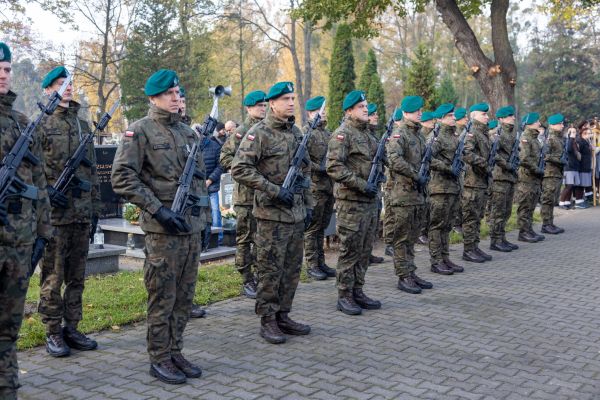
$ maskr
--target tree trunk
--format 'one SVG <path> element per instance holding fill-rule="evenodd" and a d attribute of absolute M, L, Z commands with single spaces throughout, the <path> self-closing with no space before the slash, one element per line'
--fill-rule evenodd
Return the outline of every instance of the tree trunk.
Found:
<path fill-rule="evenodd" d="M 303 30 L 304 59 L 304 96 L 306 100 L 310 99 L 312 96 L 312 69 L 311 48 L 312 36 L 313 30 L 310 21 L 304 21 Z M 302 103 L 302 108 L 304 105 Z"/>
<path fill-rule="evenodd" d="M 240 109 L 241 121 L 245 121 L 245 108 L 243 102 L 244 102 L 245 92 L 244 72 L 243 63 L 243 59 L 244 45 L 243 36 L 242 7 L 242 0 L 240 0 L 239 3 L 239 50 L 239 60 L 240 82 L 240 90 L 241 96 Z"/>
<path fill-rule="evenodd" d="M 484 54 L 474 33 L 454 0 L 436 0 L 436 7 L 444 22 L 453 34 L 456 46 L 467 66 L 477 81 L 491 107 L 492 114 L 498 108 L 507 104 L 514 104 L 514 85 L 516 81 L 516 66 L 512 49 L 509 42 L 506 24 L 506 16 L 509 0 L 492 0 L 491 7 L 492 39 L 496 62 L 492 61 Z"/>
<path fill-rule="evenodd" d="M 302 72 L 298 55 L 297 46 L 296 33 L 297 19 L 292 18 L 290 22 L 290 38 L 289 49 L 292 59 L 294 67 L 295 77 L 295 90 L 297 94 L 298 101 L 301 109 L 303 109 L 305 102 L 303 87 L 303 83 Z M 306 121 L 306 115 L 302 111 L 301 116 L 302 126 Z"/>
<path fill-rule="evenodd" d="M 192 80 L 188 73 L 188 66 L 191 61 L 191 36 L 189 32 L 188 22 L 190 18 L 191 8 L 190 0 L 179 0 L 178 9 L 179 25 L 182 37 L 183 47 L 181 58 L 182 64 L 180 69 L 180 73 L 184 87 L 187 85 L 191 85 Z M 189 110 L 195 106 L 194 101 L 195 96 L 186 96 L 186 108 Z"/>
<path fill-rule="evenodd" d="M 107 96 L 104 92 L 104 88 L 107 78 L 108 60 L 109 42 L 111 19 L 112 0 L 108 0 L 105 9 L 105 21 L 104 32 L 101 33 L 103 37 L 100 62 L 100 77 L 97 85 L 98 107 L 96 120 L 97 118 L 98 122 L 100 118 L 106 111 Z M 100 136 L 100 132 L 99 131 L 96 139 L 98 144 L 102 144 Z"/>

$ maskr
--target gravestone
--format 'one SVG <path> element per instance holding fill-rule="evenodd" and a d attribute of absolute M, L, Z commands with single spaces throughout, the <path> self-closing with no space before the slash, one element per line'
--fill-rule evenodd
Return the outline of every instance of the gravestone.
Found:
<path fill-rule="evenodd" d="M 117 147 L 116 145 L 97 145 L 95 148 L 95 152 L 97 164 L 97 170 L 100 189 L 100 195 L 102 206 L 100 213 L 100 218 L 114 218 L 121 217 L 122 213 L 120 203 L 120 197 L 113 191 L 111 181 L 111 175 L 113 163 Z"/>
<path fill-rule="evenodd" d="M 225 208 L 230 208 L 233 204 L 233 200 L 234 182 L 232 178 L 230 173 L 226 173 L 221 175 L 220 188 L 219 194 L 220 198 L 220 205 Z"/>

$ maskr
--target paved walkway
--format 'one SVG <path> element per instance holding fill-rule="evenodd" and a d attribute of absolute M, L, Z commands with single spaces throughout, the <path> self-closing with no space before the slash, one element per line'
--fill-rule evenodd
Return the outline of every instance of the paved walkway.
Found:
<path fill-rule="evenodd" d="M 226 398 L 355 399 L 600 399 L 600 208 L 571 212 L 557 220 L 568 232 L 537 244 L 522 244 L 519 251 L 508 254 L 494 253 L 494 261 L 480 265 L 468 265 L 465 273 L 448 277 L 437 276 L 429 272 L 426 251 L 418 253 L 419 274 L 434 282 L 436 288 L 421 295 L 409 295 L 398 291 L 391 263 L 370 267 L 365 292 L 383 301 L 383 309 L 354 317 L 346 316 L 335 310 L 336 293 L 333 281 L 301 284 L 297 294 L 293 316 L 312 325 L 312 334 L 306 337 L 293 337 L 284 345 L 268 345 L 257 336 L 258 319 L 253 315 L 253 301 L 238 298 L 216 304 L 208 308 L 209 318 L 191 321 L 187 329 L 185 354 L 204 367 L 204 376 L 179 387 L 163 384 L 148 376 L 144 324 L 116 333 L 107 332 L 94 335 L 101 345 L 99 351 L 75 354 L 67 359 L 50 359 L 41 348 L 19 354 L 23 388 L 20 392 L 22 399 L 222 399 Z M 460 253 L 458 249 L 451 254 L 457 260 Z"/>

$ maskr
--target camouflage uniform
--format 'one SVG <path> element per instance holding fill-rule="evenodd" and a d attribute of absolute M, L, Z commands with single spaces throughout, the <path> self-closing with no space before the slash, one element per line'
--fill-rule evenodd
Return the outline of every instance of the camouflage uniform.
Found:
<path fill-rule="evenodd" d="M 462 201 L 460 199 L 459 201 L 456 212 L 453 219 L 453 224 L 452 222 L 453 227 L 462 227 L 463 221 Z M 465 127 L 465 125 L 456 124 L 455 137 L 459 138 L 463 131 Z M 461 193 L 462 194 L 464 187 L 464 176 L 465 174 L 463 170 L 459 175 L 459 182 Z"/>
<path fill-rule="evenodd" d="M 289 208 L 277 199 L 278 194 L 297 148 L 302 139 L 302 134 L 292 119 L 282 120 L 269 113 L 266 118 L 252 127 L 242 140 L 232 164 L 231 172 L 236 181 L 255 190 L 253 214 L 257 223 L 257 233 L 255 239 L 257 250 L 257 265 L 259 281 L 256 299 L 255 312 L 262 317 L 272 316 L 279 312 L 290 312 L 299 279 L 302 262 L 304 222 L 307 208 L 313 209 L 313 201 L 309 185 L 295 192 L 293 208 Z M 310 166 L 307 161 L 303 167 L 304 181 L 309 184 Z"/>
<path fill-rule="evenodd" d="M 38 188 L 38 200 L 34 201 L 24 198 L 13 198 L 5 202 L 8 209 L 8 225 L 4 226 L 0 225 L 0 398 L 6 399 L 16 398 L 16 390 L 19 386 L 16 343 L 23 316 L 26 293 L 28 288 L 33 244 L 37 237 L 43 237 L 49 240 L 51 236 L 51 228 L 49 216 L 49 202 L 46 191 L 46 180 L 43 172 L 43 158 L 39 141 L 35 140 L 29 147 L 33 154 L 42 160 L 40 164 L 34 166 L 25 161 L 20 164 L 17 174 L 24 182 Z M 17 95 L 10 91 L 4 95 L 0 95 L 0 159 L 4 158 L 13 147 L 20 134 L 20 130 L 24 130 L 28 123 L 27 118 L 12 108 Z"/>
<path fill-rule="evenodd" d="M 89 234 L 92 215 L 98 215 L 100 207 L 100 199 L 94 149 L 93 144 L 89 144 L 86 156 L 92 163 L 91 169 L 81 165 L 76 172 L 75 177 L 91 183 L 91 191 L 84 191 L 74 185 L 65 193 L 68 203 L 68 209 L 53 207 L 51 211 L 51 221 L 54 231 L 44 256 L 41 269 L 40 300 L 38 310 L 48 334 L 60 334 L 63 318 L 66 325 L 75 329 L 82 318 L 82 297 L 85 279 L 85 270 L 89 246 Z M 87 123 L 78 117 L 80 104 L 72 100 L 67 108 L 59 106 L 51 116 L 45 116 L 38 128 L 45 160 L 45 171 L 47 183 L 53 186 L 64 169 L 66 163 L 73 154 L 81 142 L 91 131 Z M 63 282 L 66 287 L 61 295 Z"/>
<path fill-rule="evenodd" d="M 313 219 L 304 234 L 304 248 L 306 260 L 308 268 L 319 267 L 325 264 L 325 259 L 323 246 L 324 238 L 324 231 L 329 224 L 333 210 L 334 199 L 333 196 L 333 183 L 325 170 L 326 155 L 329 141 L 331 137 L 331 133 L 326 129 L 324 121 L 321 121 L 316 129 L 313 130 L 308 143 L 308 150 L 311 161 L 311 191 L 315 204 L 313 212 Z M 309 128 L 304 127 L 304 133 Z"/>
<path fill-rule="evenodd" d="M 242 276 L 245 283 L 253 279 L 253 269 L 256 270 L 255 262 L 256 258 L 256 247 L 254 244 L 254 237 L 256 230 L 256 221 L 252 215 L 252 211 L 254 195 L 254 189 L 247 186 L 243 185 L 236 181 L 234 187 L 233 198 L 234 210 L 236 214 L 237 225 L 236 228 L 236 245 L 237 249 L 235 259 L 235 263 L 236 267 Z M 240 125 L 232 136 L 231 134 L 221 149 L 220 160 L 221 166 L 226 170 L 231 169 L 234 158 L 241 142 L 246 133 L 261 120 L 248 117 L 243 125 Z"/>
<path fill-rule="evenodd" d="M 417 269 L 414 261 L 414 246 L 420 232 L 425 206 L 424 194 L 417 190 L 416 183 L 421 162 L 426 146 L 426 140 L 419 132 L 419 125 L 409 121 L 403 121 L 395 130 L 386 148 L 392 188 L 390 195 L 391 205 L 394 209 L 395 221 L 393 239 L 395 272 L 399 278 L 406 278 Z"/>
<path fill-rule="evenodd" d="M 195 132 L 180 121 L 180 116 L 151 106 L 148 116 L 131 124 L 123 137 L 116 154 L 112 172 L 112 184 L 115 192 L 142 209 L 140 216 L 140 225 L 145 234 L 145 249 L 144 280 L 148 292 L 147 347 L 151 363 L 156 364 L 170 359 L 172 354 L 180 353 L 183 347 L 182 336 L 188 320 L 195 290 L 201 245 L 201 233 L 210 217 L 207 191 L 204 179 L 196 179 L 192 181 L 191 193 L 201 197 L 202 207 L 196 206 L 186 213 L 185 220 L 192 229 L 189 233 L 169 234 L 153 216 L 162 206 L 171 207 L 188 155 L 189 150 L 197 139 Z M 198 170 L 205 170 L 202 154 L 198 151 Z"/>
<path fill-rule="evenodd" d="M 526 129 L 521 138 L 520 149 L 520 165 L 518 173 L 518 181 L 516 195 L 518 205 L 517 214 L 520 233 L 532 232 L 533 213 L 540 197 L 542 178 L 537 171 L 541 147 L 541 144 L 538 139 L 538 131 L 534 129 Z"/>
<path fill-rule="evenodd" d="M 472 128 L 466 139 L 464 153 L 464 160 L 466 167 L 462 197 L 463 228 L 464 244 L 464 252 L 471 251 L 477 248 L 480 241 L 480 227 L 485 208 L 486 197 L 486 193 L 488 186 L 488 159 L 491 148 L 487 125 L 473 120 Z"/>
<path fill-rule="evenodd" d="M 389 169 L 386 168 L 385 176 L 386 180 L 383 186 L 383 200 L 384 206 L 383 231 L 384 243 L 388 246 L 393 246 L 393 234 L 395 223 L 394 207 L 391 206 L 391 201 L 390 194 L 393 188 L 389 172 Z"/>
<path fill-rule="evenodd" d="M 509 169 L 508 162 L 517 133 L 514 126 L 510 124 L 502 124 L 501 128 L 502 130 L 499 139 L 493 173 L 493 182 L 491 186 L 490 211 L 490 238 L 492 242 L 502 242 L 506 240 L 506 224 L 511 215 L 513 200 L 517 178 L 517 172 Z"/>
<path fill-rule="evenodd" d="M 429 226 L 430 222 L 430 198 L 429 187 L 427 186 L 424 194 L 425 198 L 425 208 L 421 223 L 421 228 L 419 236 L 428 237 Z M 421 126 L 421 135 L 428 140 L 430 140 L 431 134 L 433 130 L 432 128 L 428 128 Z"/>
<path fill-rule="evenodd" d="M 337 231 L 340 241 L 340 250 L 336 270 L 337 288 L 342 291 L 349 291 L 363 287 L 375 236 L 378 206 L 376 198 L 370 198 L 364 193 L 370 171 L 371 162 L 377 150 L 377 142 L 374 136 L 369 133 L 367 122 L 363 122 L 347 117 L 333 134 L 329 144 L 326 168 L 329 175 L 335 183 L 334 188 L 334 194 L 336 206 Z"/>
<path fill-rule="evenodd" d="M 432 144 L 431 177 L 429 185 L 430 201 L 429 205 L 431 218 L 429 222 L 429 250 L 432 265 L 443 262 L 449 258 L 449 237 L 454 216 L 460 200 L 460 187 L 458 178 L 452 175 L 452 163 L 459 140 L 455 135 L 455 127 L 442 124 L 437 140 Z"/>
<path fill-rule="evenodd" d="M 547 142 L 548 148 L 545 157 L 545 166 L 544 175 L 542 183 L 541 206 L 541 214 L 544 225 L 553 225 L 553 216 L 554 206 L 556 202 L 557 194 L 560 190 L 562 181 L 564 165 L 560 162 L 564 147 L 564 143 L 561 131 L 550 130 L 549 136 Z"/>

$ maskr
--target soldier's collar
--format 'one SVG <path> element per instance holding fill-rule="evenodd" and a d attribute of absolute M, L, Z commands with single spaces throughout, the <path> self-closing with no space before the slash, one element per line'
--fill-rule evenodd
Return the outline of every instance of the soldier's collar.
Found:
<path fill-rule="evenodd" d="M 413 133 L 417 134 L 420 128 L 420 124 L 418 124 L 412 121 L 406 120 L 402 120 L 401 125 L 402 126 L 409 131 L 413 132 Z"/>
<path fill-rule="evenodd" d="M 512 132 L 514 128 L 515 125 L 513 124 L 503 123 L 502 125 L 501 123 L 502 130 L 503 132 L 508 133 Z"/>
<path fill-rule="evenodd" d="M 245 125 L 248 129 L 257 123 L 263 120 L 263 119 L 258 118 L 254 118 L 249 115 L 248 115 L 244 123 Z"/>
<path fill-rule="evenodd" d="M 285 119 L 278 118 L 271 113 L 269 113 L 265 119 L 265 123 L 269 128 L 285 130 L 288 130 L 292 128 L 295 122 L 295 117 L 292 117 Z"/>
<path fill-rule="evenodd" d="M 368 121 L 361 121 L 354 119 L 351 117 L 346 117 L 344 121 L 345 122 L 350 126 L 356 128 L 360 130 L 366 130 L 368 127 Z"/>
<path fill-rule="evenodd" d="M 165 125 L 172 125 L 177 123 L 181 121 L 181 116 L 178 112 L 176 113 L 172 113 L 168 111 L 159 108 L 154 105 L 151 105 L 148 113 L 148 117 L 156 121 Z"/>
<path fill-rule="evenodd" d="M 0 106 L 2 109 L 10 111 L 12 108 L 13 104 L 17 97 L 17 94 L 9 90 L 7 94 L 1 95 L 0 96 Z"/>
<path fill-rule="evenodd" d="M 65 113 L 66 114 L 74 115 L 76 116 L 77 115 L 79 111 L 81 106 L 78 102 L 74 101 L 70 101 L 68 107 L 64 107 L 60 105 L 57 108 L 55 112 L 59 114 Z"/>
<path fill-rule="evenodd" d="M 456 126 L 452 126 L 444 124 L 440 124 L 440 134 L 443 133 L 447 133 L 453 136 L 456 130 Z"/>

